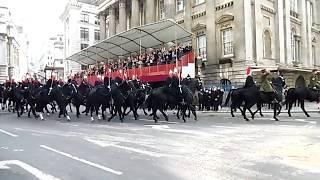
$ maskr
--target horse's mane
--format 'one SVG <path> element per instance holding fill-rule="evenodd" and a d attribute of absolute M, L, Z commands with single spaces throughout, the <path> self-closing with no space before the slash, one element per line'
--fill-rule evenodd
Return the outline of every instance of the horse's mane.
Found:
<path fill-rule="evenodd" d="M 255 86 L 255 84 L 252 76 L 248 76 L 246 79 L 245 83 L 244 88 L 250 88 Z"/>
<path fill-rule="evenodd" d="M 306 87 L 306 82 L 303 76 L 301 75 L 300 74 L 296 80 L 295 85 L 296 88 Z"/>

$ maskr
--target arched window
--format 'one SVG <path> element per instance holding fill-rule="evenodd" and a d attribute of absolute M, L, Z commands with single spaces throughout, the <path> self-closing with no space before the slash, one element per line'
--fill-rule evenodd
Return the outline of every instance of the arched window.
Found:
<path fill-rule="evenodd" d="M 263 52 L 264 58 L 272 58 L 271 40 L 271 36 L 270 31 L 266 30 L 265 29 L 263 36 L 263 44 L 264 42 L 263 50 L 264 50 Z"/>

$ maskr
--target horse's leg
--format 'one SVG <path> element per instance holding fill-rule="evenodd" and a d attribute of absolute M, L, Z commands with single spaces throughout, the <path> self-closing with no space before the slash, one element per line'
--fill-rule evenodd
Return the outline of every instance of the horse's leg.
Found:
<path fill-rule="evenodd" d="M 109 122 L 117 115 L 118 109 L 118 105 L 112 105 L 110 109 L 111 113 L 111 117 L 108 118 L 108 122 Z"/>
<path fill-rule="evenodd" d="M 305 109 L 304 100 L 301 100 L 300 103 L 301 108 L 307 117 L 311 117 L 310 116 Z"/>
<path fill-rule="evenodd" d="M 16 102 L 15 107 L 15 109 L 17 113 L 18 117 L 20 117 L 21 116 L 19 111 L 20 105 L 20 103 Z"/>
<path fill-rule="evenodd" d="M 93 116 L 94 106 L 95 105 L 91 105 L 90 110 L 90 111 L 91 122 L 94 122 L 95 121 Z"/>
<path fill-rule="evenodd" d="M 121 108 L 120 104 L 117 108 L 118 110 L 119 118 L 121 122 L 122 123 L 123 123 L 124 115 L 121 109 Z"/>
<path fill-rule="evenodd" d="M 291 110 L 294 103 L 295 102 L 290 101 L 289 103 L 288 101 L 288 114 L 290 118 L 291 116 Z"/>
<path fill-rule="evenodd" d="M 243 109 L 242 114 L 245 120 L 248 121 L 250 120 L 246 117 L 246 114 L 247 104 L 245 104 Z M 239 107 L 239 109 L 240 109 L 240 108 Z"/>
<path fill-rule="evenodd" d="M 190 104 L 189 111 L 191 111 L 194 116 L 194 120 L 197 121 L 196 107 L 195 107 L 191 105 Z"/>
<path fill-rule="evenodd" d="M 163 109 L 159 109 L 160 113 L 161 112 L 164 117 L 167 122 L 168 120 L 168 118 L 166 114 Z"/>
<path fill-rule="evenodd" d="M 274 104 L 273 102 L 274 110 L 274 117 L 275 121 L 279 121 L 277 117 L 277 112 L 278 104 L 276 101 Z"/>
<path fill-rule="evenodd" d="M 180 119 L 180 111 L 181 107 L 182 106 L 178 105 L 177 112 L 176 117 L 177 115 L 177 119 Z"/>
<path fill-rule="evenodd" d="M 155 123 L 159 122 L 158 121 L 158 118 L 156 114 L 157 110 L 157 108 L 153 107 L 152 110 L 153 120 L 154 118 Z"/>
<path fill-rule="evenodd" d="M 73 113 L 71 103 L 69 103 L 69 108 L 71 113 Z"/>
<path fill-rule="evenodd" d="M 282 108 L 282 106 L 279 102 L 278 107 L 277 117 L 279 115 L 280 115 Z"/>

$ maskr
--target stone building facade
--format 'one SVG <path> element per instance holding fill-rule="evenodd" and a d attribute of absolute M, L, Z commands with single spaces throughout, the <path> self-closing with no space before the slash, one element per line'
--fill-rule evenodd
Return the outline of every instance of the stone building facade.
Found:
<path fill-rule="evenodd" d="M 100 31 L 102 40 L 103 39 L 133 27 L 169 18 L 174 20 L 196 35 L 195 49 L 197 53 L 197 71 L 200 77 L 204 79 L 207 84 L 213 84 L 224 78 L 230 79 L 232 83 L 241 85 L 246 77 L 245 70 L 248 66 L 258 70 L 264 68 L 274 71 L 280 69 L 284 72 L 289 85 L 293 85 L 296 78 L 299 74 L 309 75 L 312 69 L 320 67 L 320 43 L 320 0 L 97 0 L 95 1 L 99 6 Z M 254 72 L 255 75 L 259 74 Z"/>
<path fill-rule="evenodd" d="M 91 0 L 69 0 L 66 6 L 64 11 L 60 17 L 63 24 L 63 32 L 64 42 L 63 40 L 64 48 L 64 59 L 78 52 L 83 49 L 96 43 L 100 41 L 100 37 L 99 20 L 97 15 L 98 13 L 97 8 L 99 7 Z M 67 77 L 76 73 L 80 71 L 84 68 L 78 63 L 73 61 L 65 60 L 65 66 L 64 70 L 65 72 L 65 76 Z"/>
<path fill-rule="evenodd" d="M 28 47 L 29 43 L 26 37 L 26 35 L 23 31 L 23 27 L 16 24 L 12 19 L 10 10 L 6 7 L 0 5 L 0 84 L 8 80 L 13 80 L 17 81 L 21 80 L 22 76 L 28 71 Z"/>

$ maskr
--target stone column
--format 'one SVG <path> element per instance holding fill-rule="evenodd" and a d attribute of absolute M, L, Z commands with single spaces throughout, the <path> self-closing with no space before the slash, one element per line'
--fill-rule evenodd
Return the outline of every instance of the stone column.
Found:
<path fill-rule="evenodd" d="M 155 5 L 155 0 L 146 0 L 146 21 L 147 25 L 149 23 L 151 23 L 155 21 L 156 12 L 155 9 L 156 3 Z"/>
<path fill-rule="evenodd" d="M 276 24 L 275 22 L 276 28 L 276 36 L 275 40 L 276 44 L 276 52 L 276 59 L 278 59 L 280 63 L 281 64 L 285 64 L 285 41 L 284 37 L 285 37 L 284 23 L 284 8 L 283 1 L 277 1 L 277 9 Z"/>
<path fill-rule="evenodd" d="M 100 21 L 100 40 L 102 40 L 106 39 L 106 17 L 105 12 L 101 12 L 99 15 Z"/>
<path fill-rule="evenodd" d="M 317 25 L 320 26 L 320 10 L 319 12 L 320 8 L 320 0 L 315 0 L 315 3 L 313 5 L 314 9 L 313 14 L 314 12 L 314 20 Z"/>
<path fill-rule="evenodd" d="M 293 54 L 292 55 L 291 44 L 291 32 L 290 23 L 291 25 L 290 18 L 290 0 L 284 0 L 284 10 L 285 8 L 284 17 L 285 21 L 284 21 L 285 39 L 285 53 L 286 64 L 288 65 L 292 64 Z M 303 1 L 305 0 L 301 0 Z"/>
<path fill-rule="evenodd" d="M 126 1 L 124 0 L 120 0 L 119 3 L 119 32 L 122 32 L 127 30 L 127 28 L 126 23 L 127 25 L 126 18 Z"/>
<path fill-rule="evenodd" d="M 132 27 L 136 27 L 140 25 L 139 22 L 140 22 L 139 9 L 139 0 L 132 0 L 131 16 L 131 25 Z"/>
<path fill-rule="evenodd" d="M 164 0 L 165 14 L 165 19 L 173 19 L 175 14 L 175 0 Z"/>
<path fill-rule="evenodd" d="M 249 1 L 244 0 L 243 3 L 244 3 L 244 7 L 243 11 L 244 15 L 244 19 L 245 27 L 244 25 L 245 45 L 245 59 L 249 64 L 253 64 L 253 24 L 253 20 L 252 16 L 253 12 L 252 11 L 251 2 Z M 254 12 L 256 13 L 260 13 L 259 16 L 261 15 L 260 6 L 260 2 L 256 1 L 256 5 L 254 6 L 259 6 L 259 8 L 257 7 L 254 9 L 259 12 Z M 262 21 L 259 17 L 256 21 L 260 20 L 260 24 L 256 24 L 257 26 L 261 26 Z M 257 14 L 256 17 L 257 19 Z M 259 43 L 261 43 L 260 41 Z M 256 48 L 258 48 L 257 46 Z M 257 59 L 258 61 L 258 58 Z"/>
<path fill-rule="evenodd" d="M 301 21 L 301 40 L 300 51 L 301 49 L 300 59 L 298 59 L 303 65 L 303 66 L 307 67 L 309 63 L 308 60 L 308 41 L 307 36 L 308 38 L 307 24 L 307 20 L 308 20 L 306 16 L 307 16 L 306 7 L 306 0 L 300 0 L 298 6 L 299 7 L 300 7 L 299 17 Z M 293 56 L 295 54 L 292 54 L 292 58 Z"/>
<path fill-rule="evenodd" d="M 207 13 L 207 17 L 211 17 L 210 18 L 206 18 L 206 32 L 207 50 L 207 63 L 210 64 L 218 64 L 218 60 L 216 50 L 216 35 L 215 37 L 216 31 L 216 21 L 215 23 L 216 17 L 216 12 L 212 10 L 215 6 L 215 2 L 213 1 L 209 1 L 208 0 L 206 9 Z M 190 26 L 191 26 L 191 22 L 190 21 Z M 189 28 L 191 31 L 191 27 L 190 27 Z M 191 19 L 191 14 L 190 17 Z M 188 1 L 187 3 L 189 3 Z M 185 21 L 184 23 L 186 23 Z M 195 46 L 194 48 L 196 48 Z"/>
<path fill-rule="evenodd" d="M 312 50 L 312 28 L 311 7 L 311 3 L 310 1 L 306 1 L 306 7 L 307 13 L 306 11 L 307 31 L 307 43 L 306 41 L 307 48 L 307 52 L 306 52 L 308 60 L 307 58 L 306 60 L 306 64 L 308 64 L 308 67 L 311 68 L 313 67 Z"/>
<path fill-rule="evenodd" d="M 262 61 L 263 57 L 263 31 L 263 26 L 262 24 L 263 22 L 261 8 L 261 2 L 260 0 L 256 0 L 255 3 L 255 31 L 256 49 L 256 59 L 258 63 Z M 249 17 L 245 17 L 245 21 L 247 21 L 247 18 L 250 18 L 250 15 Z M 249 3 L 248 7 L 249 5 L 250 7 L 250 2 L 248 1 L 244 1 Z M 246 51 L 248 50 L 246 46 Z M 247 27 L 244 28 L 247 29 Z M 247 41 L 247 36 L 246 39 Z M 245 6 L 246 8 L 246 5 Z"/>
<path fill-rule="evenodd" d="M 115 11 L 114 6 L 110 6 L 109 9 L 109 36 L 112 36 L 116 34 L 116 28 L 115 15 Z"/>
<path fill-rule="evenodd" d="M 184 1 L 185 5 L 184 23 L 184 27 L 191 32 L 192 26 L 192 17 L 191 19 L 192 11 L 192 1 Z M 214 2 L 211 3 L 210 0 L 207 5 L 207 13 L 210 13 L 211 11 L 210 7 L 211 8 L 214 8 Z M 208 21 L 207 24 L 208 25 L 209 25 L 208 23 L 212 24 L 211 23 L 212 19 L 211 18 L 209 23 Z M 207 17 L 208 17 L 212 17 L 208 15 Z M 212 14 L 215 16 L 215 13 Z M 213 10 L 212 12 L 214 12 Z M 208 19 L 210 18 L 206 18 Z"/>

